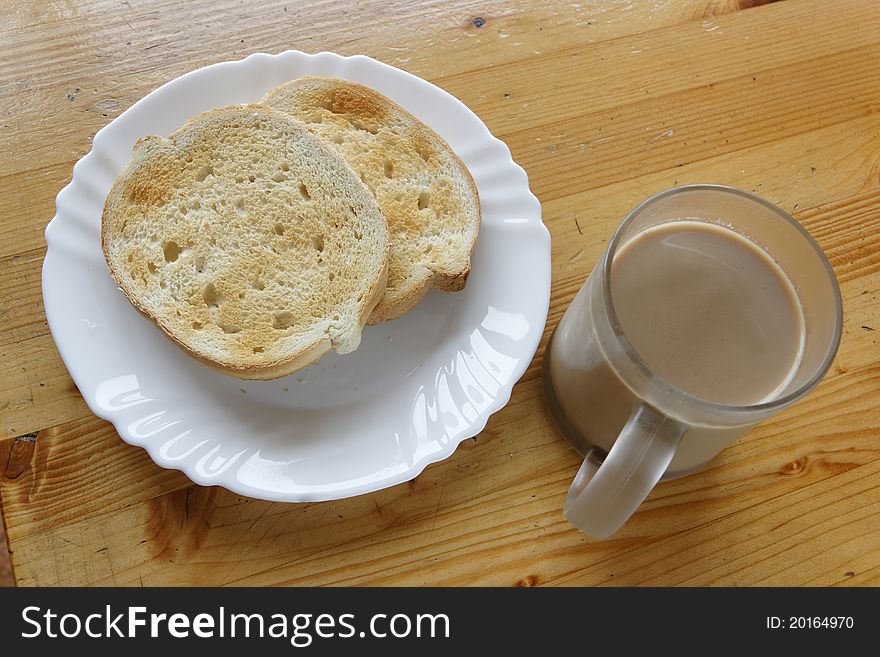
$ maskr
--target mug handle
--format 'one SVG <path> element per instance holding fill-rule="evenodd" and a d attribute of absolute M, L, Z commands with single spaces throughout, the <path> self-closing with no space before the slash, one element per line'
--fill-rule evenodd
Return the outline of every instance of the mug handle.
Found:
<path fill-rule="evenodd" d="M 619 529 L 644 500 L 666 471 L 686 430 L 686 426 L 664 415 L 650 405 L 642 403 L 633 412 L 602 463 L 592 452 L 588 453 L 569 490 L 563 509 L 565 517 L 581 531 L 596 538 L 607 538 Z"/>

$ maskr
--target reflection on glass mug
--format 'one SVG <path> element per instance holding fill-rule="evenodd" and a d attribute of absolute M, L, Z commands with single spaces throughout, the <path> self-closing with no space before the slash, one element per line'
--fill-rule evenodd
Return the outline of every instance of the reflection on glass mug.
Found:
<path fill-rule="evenodd" d="M 564 509 L 567 519 L 587 534 L 600 538 L 610 536 L 627 520 L 661 478 L 681 476 L 697 470 L 751 427 L 803 397 L 823 378 L 836 354 L 841 332 L 842 310 L 838 285 L 828 261 L 818 245 L 796 221 L 774 205 L 745 192 L 717 185 L 693 185 L 672 189 L 653 196 L 634 209 L 620 225 L 601 258 L 557 326 L 545 352 L 543 373 L 548 408 L 560 432 L 586 457 L 568 493 Z"/>

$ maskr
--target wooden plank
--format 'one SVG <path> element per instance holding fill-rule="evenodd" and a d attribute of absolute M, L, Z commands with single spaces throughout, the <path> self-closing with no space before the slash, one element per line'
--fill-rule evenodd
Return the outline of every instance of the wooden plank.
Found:
<path fill-rule="evenodd" d="M 610 184 L 588 191 L 573 190 L 568 196 L 542 203 L 544 219 L 553 232 L 553 269 L 554 291 L 551 301 L 551 316 L 557 320 L 598 258 L 605 243 L 626 213 L 647 196 L 675 185 L 706 181 L 731 185 L 757 193 L 803 219 L 808 229 L 814 232 L 823 248 L 842 248 L 862 230 L 859 222 L 839 227 L 833 243 L 822 229 L 824 212 L 849 199 L 864 211 L 862 194 L 877 194 L 877 154 L 880 150 L 880 119 L 871 115 L 866 117 L 680 166 L 668 162 L 666 168 L 634 179 Z M 841 223 L 850 223 L 845 210 Z M 582 169 L 586 163 L 578 161 L 577 166 Z"/>
<path fill-rule="evenodd" d="M 797 412 L 767 425 L 729 451 L 703 475 L 663 484 L 629 525 L 613 541 L 590 541 L 573 530 L 560 516 L 561 494 L 577 463 L 560 440 L 546 441 L 543 420 L 525 428 L 515 445 L 503 439 L 505 421 L 491 423 L 490 433 L 467 445 L 448 461 L 431 467 L 416 481 L 375 495 L 332 503 L 290 506 L 243 499 L 221 490 L 190 487 L 118 509 L 99 510 L 92 516 L 14 540 L 16 569 L 21 583 L 172 584 L 336 583 L 421 584 L 611 583 L 619 584 L 703 582 L 737 584 L 758 582 L 770 572 L 776 573 L 775 583 L 798 582 L 797 563 L 822 540 L 834 564 L 841 563 L 837 546 L 862 537 L 869 541 L 879 529 L 876 516 L 878 452 L 872 436 L 880 421 L 871 399 L 880 371 L 869 382 L 859 376 L 830 382 Z M 841 405 L 854 405 L 871 420 L 870 430 L 840 426 Z M 860 381 L 862 394 L 854 400 L 834 401 L 841 391 Z M 808 428 L 815 438 L 791 443 L 784 438 L 797 435 L 797 428 Z M 542 413 L 538 391 L 529 389 L 531 415 Z M 766 553 L 774 564 L 771 572 L 752 556 Z M 791 533 L 787 522 L 797 520 L 805 535 Z M 841 569 L 811 572 L 843 578 Z M 841 495 L 840 487 L 852 488 L 855 496 Z"/>
<path fill-rule="evenodd" d="M 575 5 L 547 6 L 536 19 L 534 5 L 528 1 L 467 3 L 436 0 L 419 4 L 417 12 L 407 0 L 365 3 L 355 13 L 329 1 L 300 6 L 280 0 L 251 7 L 234 0 L 220 0 L 209 7 L 163 0 L 143 6 L 112 0 L 100 0 L 57 10 L 44 21 L 32 16 L 10 21 L 0 37 L 0 57 L 8 63 L 0 77 L 9 92 L 0 97 L 0 112 L 16 123 L 17 129 L 0 135 L 0 146 L 10 157 L 0 163 L 0 176 L 77 159 L 88 150 L 88 140 L 97 130 L 146 93 L 185 72 L 218 61 L 217 21 L 224 16 L 223 59 L 238 59 L 254 52 L 276 52 L 293 48 L 309 52 L 329 50 L 345 55 L 366 54 L 431 79 L 480 69 L 489 55 L 496 64 L 520 60 L 559 48 L 617 38 L 641 31 L 647 18 L 657 27 L 687 21 L 695 16 L 734 11 L 737 3 L 708 3 L 704 0 L 681 0 L 659 12 L 653 6 L 622 1 L 589 0 Z M 64 113 L 64 122 L 41 120 L 49 106 Z M 46 49 L 52 52 L 52 66 L 43 66 Z"/>
<path fill-rule="evenodd" d="M 880 11 L 868 11 L 859 3 L 838 3 L 839 12 L 821 21 L 801 21 L 803 14 L 818 9 L 804 2 L 780 2 L 756 11 L 738 12 L 675 25 L 650 24 L 652 29 L 598 42 L 580 41 L 568 46 L 565 40 L 529 59 L 493 65 L 491 74 L 477 78 L 469 71 L 440 79 L 441 85 L 471 105 L 495 134 L 505 135 L 522 129 L 554 124 L 553 134 L 572 124 L 592 128 L 594 117 L 609 113 L 619 119 L 622 107 L 639 102 L 642 107 L 654 105 L 664 116 L 654 120 L 654 136 L 676 126 L 678 120 L 689 122 L 702 113 L 686 108 L 673 108 L 661 99 L 666 96 L 686 97 L 681 93 L 701 87 L 713 92 L 719 83 L 738 78 L 753 82 L 751 95 L 758 91 L 774 99 L 764 108 L 743 98 L 734 115 L 760 110 L 773 111 L 790 93 L 808 88 L 817 93 L 827 92 L 822 81 L 812 80 L 813 68 L 820 74 L 836 73 L 849 78 L 848 66 L 869 66 L 875 58 L 864 53 L 864 57 L 845 56 L 846 65 L 834 67 L 833 62 L 817 59 L 817 52 L 828 58 L 875 44 L 880 24 Z M 812 72 L 805 77 L 786 74 L 799 64 Z M 781 38 L 775 25 L 799 25 Z M 724 104 L 715 93 L 706 97 Z M 770 22 L 775 28 L 761 29 Z M 862 85 L 861 92 L 873 88 Z"/>
<path fill-rule="evenodd" d="M 19 254 L 0 258 L 0 277 L 4 282 L 4 294 L 0 299 L 0 345 L 6 345 L 49 332 L 40 294 L 42 262 L 45 254 L 44 248 Z"/>
<path fill-rule="evenodd" d="M 578 459 L 556 435 L 548 433 L 539 380 L 519 384 L 515 402 L 496 415 L 476 441 L 467 441 L 449 461 L 429 467 L 416 481 L 373 495 L 330 503 L 291 506 L 244 499 L 222 490 L 190 486 L 176 473 L 170 482 L 137 450 L 100 439 L 77 425 L 55 435 L 39 435 L 34 462 L 54 464 L 52 478 L 26 473 L 1 485 L 20 583 L 159 584 L 361 583 L 402 584 L 512 584 L 533 576 L 538 582 L 596 584 L 613 575 L 615 584 L 684 583 L 697 576 L 707 583 L 753 583 L 768 575 L 761 562 L 749 562 L 749 554 L 771 553 L 778 584 L 796 582 L 797 572 L 784 572 L 799 562 L 804 551 L 779 543 L 788 528 L 779 518 L 809 518 L 810 541 L 837 541 L 836 546 L 880 528 L 874 508 L 880 495 L 874 475 L 880 454 L 875 438 L 880 425 L 880 414 L 874 402 L 880 367 L 872 365 L 833 374 L 809 398 L 753 432 L 721 456 L 704 474 L 662 484 L 635 518 L 612 541 L 590 541 L 573 530 L 560 516 L 561 499 Z M 724 564 L 737 564 L 737 570 L 693 570 L 692 555 L 717 553 Z M 842 479 L 856 494 L 840 496 L 840 483 L 826 482 L 855 470 L 863 474 Z M 60 579 L 44 578 L 49 555 Z M 625 570 L 622 554 L 637 556 L 632 568 Z M 829 503 L 823 514 L 814 513 L 814 501 Z M 88 551 L 94 547 L 107 554 L 98 561 Z M 234 566 L 218 568 L 234 552 Z M 729 545 L 733 534 L 744 537 L 741 544 Z M 754 530 L 775 521 L 773 531 Z M 540 553 L 540 569 L 530 559 Z"/>
<path fill-rule="evenodd" d="M 55 197 L 60 190 L 70 182 L 73 166 L 76 160 L 88 152 L 88 144 L 84 143 L 76 154 L 76 159 L 72 158 L 59 164 L 0 177 L 0 190 L 10 190 L 10 193 L 0 193 L 0 216 L 4 217 L 0 225 L 0 259 L 16 255 L 21 256 L 45 248 L 44 233 L 46 226 L 55 214 Z"/>
<path fill-rule="evenodd" d="M 30 534 L 91 517 L 103 512 L 113 512 L 138 500 L 144 500 L 190 485 L 189 480 L 177 471 L 158 468 L 142 449 L 124 444 L 111 424 L 93 416 L 89 416 L 31 434 L 25 439 L 31 447 L 29 453 L 19 456 L 14 467 L 7 466 L 3 484 L 5 517 L 15 533 Z M 1 442 L 10 450 L 19 438 Z M 138 481 L 137 491 L 128 487 Z M 33 512 L 35 507 L 42 509 L 38 515 Z"/>
<path fill-rule="evenodd" d="M 9 345 L 0 345 L 0 429 L 0 439 L 20 435 L 56 425 L 69 419 L 85 417 L 90 412 L 64 367 L 50 334 L 44 334 Z"/>
<path fill-rule="evenodd" d="M 15 580 L 12 572 L 11 561 L 8 548 L 8 542 L 5 530 L 5 523 L 2 512 L 2 499 L 0 499 L 0 588 L 15 586 Z"/>
<path fill-rule="evenodd" d="M 751 74 L 692 89 L 607 110 L 585 113 L 575 122 L 564 120 L 510 134 L 506 140 L 515 156 L 530 169 L 545 172 L 541 179 L 533 181 L 534 191 L 543 202 L 566 196 L 575 188 L 582 192 L 614 183 L 637 179 L 673 164 L 677 167 L 796 135 L 818 131 L 826 127 L 875 114 L 880 106 L 880 72 L 872 63 L 880 54 L 880 45 L 861 49 L 869 58 L 852 62 L 852 52 L 783 66 L 759 77 Z"/>

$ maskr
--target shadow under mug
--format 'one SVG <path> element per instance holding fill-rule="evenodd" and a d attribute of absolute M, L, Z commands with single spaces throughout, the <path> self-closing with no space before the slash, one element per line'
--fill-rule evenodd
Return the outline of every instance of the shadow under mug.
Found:
<path fill-rule="evenodd" d="M 548 409 L 560 432 L 585 458 L 570 488 L 564 507 L 565 517 L 582 531 L 597 538 L 609 537 L 626 522 L 660 479 L 682 476 L 699 469 L 739 436 L 766 418 L 796 402 L 817 385 L 832 363 L 841 337 L 842 307 L 838 284 L 831 267 L 820 247 L 800 224 L 781 209 L 749 193 L 719 185 L 690 185 L 666 190 L 640 203 L 621 223 L 596 266 L 562 317 L 546 348 L 543 367 L 544 387 Z M 623 245 L 648 228 L 684 218 L 722 224 L 766 249 L 793 284 L 804 319 L 802 356 L 787 384 L 769 399 L 753 405 L 725 405 L 696 397 L 678 388 L 653 371 L 632 346 L 617 317 L 611 293 L 612 262 Z"/>

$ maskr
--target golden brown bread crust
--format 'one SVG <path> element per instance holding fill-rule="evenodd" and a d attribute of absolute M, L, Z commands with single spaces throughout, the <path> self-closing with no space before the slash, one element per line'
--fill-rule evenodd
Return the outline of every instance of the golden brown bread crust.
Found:
<path fill-rule="evenodd" d="M 330 143 L 360 175 L 375 195 L 389 226 L 391 245 L 388 282 L 385 294 L 369 318 L 368 323 L 375 324 L 399 317 L 412 308 L 430 288 L 451 291 L 464 289 L 470 269 L 470 256 L 476 241 L 480 223 L 479 197 L 475 183 L 463 162 L 436 133 L 394 102 L 371 89 L 355 83 L 327 78 L 309 77 L 292 81 L 270 91 L 262 101 L 305 122 L 313 132 Z"/>
<path fill-rule="evenodd" d="M 356 346 L 362 326 L 383 293 L 387 276 L 387 228 L 374 200 L 346 164 L 294 120 L 267 107 L 250 105 L 217 109 L 194 118 L 167 140 L 148 136 L 135 144 L 132 160 L 110 189 L 102 216 L 101 244 L 112 276 L 135 308 L 158 325 L 163 332 L 190 355 L 215 370 L 244 379 L 268 379 L 287 375 L 311 364 L 333 348 Z M 228 138 L 230 132 L 263 130 L 268 125 L 274 138 L 290 141 L 310 153 L 306 171 L 298 161 L 283 162 L 283 171 L 259 172 L 263 162 L 253 162 L 257 174 L 271 175 L 272 194 L 250 190 L 245 177 L 229 178 L 248 167 L 239 161 L 231 172 L 221 172 L 222 166 L 204 163 L 205 152 L 217 154 L 216 140 Z M 302 296 L 315 281 L 314 262 L 334 261 L 330 283 L 314 286 L 315 303 L 306 300 L 294 309 L 312 313 L 312 318 L 281 313 L 287 325 L 271 325 L 271 310 L 283 290 L 281 278 L 313 274 L 312 279 L 294 280 L 294 291 Z M 207 220 L 189 226 L 174 213 L 185 199 L 195 206 L 208 197 L 183 192 L 211 177 L 222 178 L 227 194 L 240 194 L 241 207 L 225 198 L 207 216 L 216 216 L 219 228 Z M 175 223 L 174 239 L 180 242 L 162 258 L 166 235 L 145 235 L 156 228 L 156 217 Z M 345 248 L 362 251 L 363 269 L 348 271 L 337 233 L 354 243 Z M 221 248 L 231 236 L 246 244 L 254 230 L 259 235 L 252 248 L 267 250 L 256 260 L 243 243 L 240 255 Z M 203 254 L 219 253 L 228 266 L 217 266 L 207 287 L 202 272 L 215 265 Z M 297 272 L 278 271 L 267 264 L 272 259 L 302 268 Z M 204 218 L 206 208 L 185 206 L 180 212 Z M 258 210 L 276 214 L 251 218 L 243 209 L 252 205 Z M 156 299 L 173 289 L 177 307 Z M 296 177 L 310 187 L 314 199 L 294 185 Z M 301 212 L 296 215 L 290 195 L 298 196 Z M 336 203 L 325 212 L 312 202 Z M 258 280 L 263 275 L 278 275 L 277 280 Z M 269 295 L 262 305 L 250 300 Z M 262 325 L 252 321 L 255 316 L 266 320 Z M 213 330 L 211 339 L 204 336 L 207 329 Z M 192 291 L 200 298 L 192 304 Z M 218 355 L 214 342 L 222 342 Z M 263 147 L 277 150 L 274 142 Z M 208 247 L 217 239 L 220 247 Z M 191 321 L 192 330 L 182 328 Z M 251 287 L 240 284 L 249 279 Z M 254 120 L 259 128 L 247 125 Z"/>

